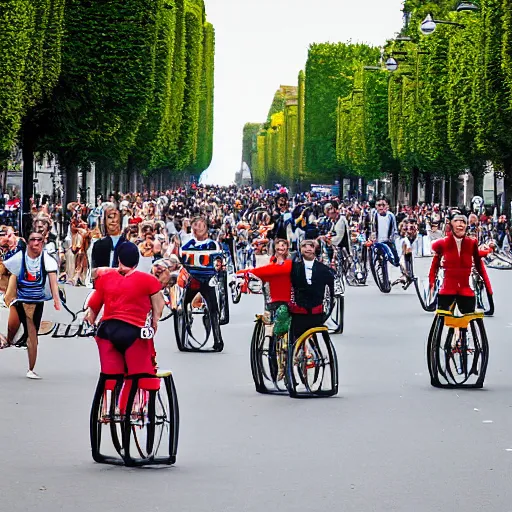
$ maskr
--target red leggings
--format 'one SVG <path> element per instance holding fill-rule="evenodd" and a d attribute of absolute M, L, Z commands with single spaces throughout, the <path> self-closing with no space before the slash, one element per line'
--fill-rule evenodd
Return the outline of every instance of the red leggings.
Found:
<path fill-rule="evenodd" d="M 153 339 L 143 339 L 139 338 L 126 350 L 124 354 L 117 350 L 112 342 L 103 338 L 95 337 L 97 344 L 100 358 L 101 372 L 105 374 L 123 374 L 127 375 L 146 374 L 155 375 L 157 370 L 156 361 L 156 353 Z"/>

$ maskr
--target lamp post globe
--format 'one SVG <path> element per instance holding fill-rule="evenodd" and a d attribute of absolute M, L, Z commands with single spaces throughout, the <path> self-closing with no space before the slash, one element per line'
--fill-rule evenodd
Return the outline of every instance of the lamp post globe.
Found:
<path fill-rule="evenodd" d="M 436 28 L 436 24 L 431 15 L 429 13 L 421 24 L 420 26 L 420 30 L 424 35 L 428 35 L 432 34 L 435 30 Z"/>
<path fill-rule="evenodd" d="M 389 57 L 386 61 L 385 66 L 388 71 L 393 72 L 397 70 L 398 68 L 398 62 L 393 57 Z"/>
<path fill-rule="evenodd" d="M 467 1 L 460 1 L 456 9 L 457 12 L 475 12 L 479 10 L 479 6 L 473 2 Z"/>

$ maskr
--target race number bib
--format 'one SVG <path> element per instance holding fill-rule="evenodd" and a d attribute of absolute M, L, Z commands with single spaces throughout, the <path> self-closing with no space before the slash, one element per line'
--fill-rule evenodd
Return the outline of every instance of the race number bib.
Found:
<path fill-rule="evenodd" d="M 141 328 L 140 338 L 143 339 L 151 339 L 154 337 L 155 333 L 153 328 L 151 327 L 143 327 L 145 328 Z"/>

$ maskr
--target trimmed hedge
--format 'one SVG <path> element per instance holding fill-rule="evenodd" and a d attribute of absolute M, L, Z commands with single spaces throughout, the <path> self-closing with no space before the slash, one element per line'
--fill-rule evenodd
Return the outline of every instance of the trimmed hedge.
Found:
<path fill-rule="evenodd" d="M 74 166 L 95 160 L 99 169 L 123 169 L 128 163 L 132 171 L 148 173 L 154 170 L 186 171 L 199 174 L 211 163 L 213 142 L 213 104 L 214 30 L 206 21 L 203 0 L 110 0 L 106 2 L 92 2 L 87 0 L 7 0 L 0 5 L 0 49 L 2 53 L 0 99 L 0 154 L 5 159 L 19 139 L 23 116 L 30 114 L 30 130 L 36 149 L 56 153 L 62 166 Z"/>
<path fill-rule="evenodd" d="M 49 94 L 57 81 L 61 71 L 61 50 L 65 0 L 5 0 L 0 3 L 0 53 L 2 57 L 0 61 L 0 161 L 4 165 L 17 140 L 23 117 L 32 108 L 41 102 L 44 96 Z"/>

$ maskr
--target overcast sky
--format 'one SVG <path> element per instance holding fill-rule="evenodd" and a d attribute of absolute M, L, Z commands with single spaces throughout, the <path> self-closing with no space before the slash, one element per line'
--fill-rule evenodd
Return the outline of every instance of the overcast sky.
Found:
<path fill-rule="evenodd" d="M 233 181 L 235 172 L 240 168 L 243 125 L 247 122 L 264 122 L 276 90 L 282 85 L 296 85 L 299 71 L 304 68 L 309 44 L 316 42 L 362 42 L 379 46 L 399 31 L 402 25 L 402 0 L 205 0 L 208 20 L 214 25 L 216 34 L 215 79 L 215 107 L 214 150 L 212 164 L 203 178 L 207 183 L 228 184 Z"/>

